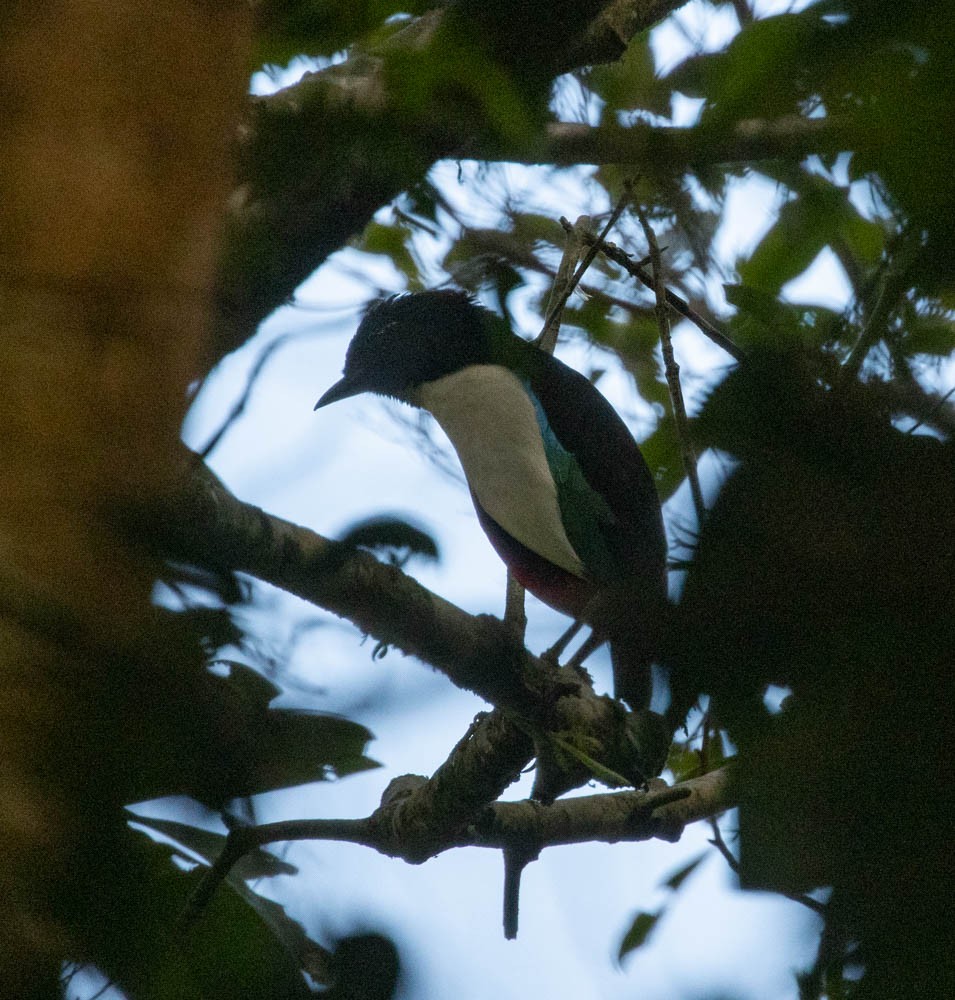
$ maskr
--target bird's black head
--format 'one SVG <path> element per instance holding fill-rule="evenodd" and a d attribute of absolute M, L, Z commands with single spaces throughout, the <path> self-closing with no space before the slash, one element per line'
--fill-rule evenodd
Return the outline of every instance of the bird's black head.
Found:
<path fill-rule="evenodd" d="M 503 321 L 472 301 L 465 292 L 454 290 L 439 290 L 394 296 L 377 303 L 366 313 L 347 351 L 342 379 L 323 394 L 315 408 L 367 391 L 402 398 L 416 387 L 474 364 L 492 363 L 495 351 L 495 329 Z"/>

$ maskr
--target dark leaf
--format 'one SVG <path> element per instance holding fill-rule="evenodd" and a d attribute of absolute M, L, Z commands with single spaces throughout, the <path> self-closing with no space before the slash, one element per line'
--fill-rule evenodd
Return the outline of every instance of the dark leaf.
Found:
<path fill-rule="evenodd" d="M 678 890 L 686 880 L 709 855 L 704 853 L 700 855 L 680 868 L 666 879 L 663 884 L 672 890 Z"/>
<path fill-rule="evenodd" d="M 393 0 L 368 0 L 360 3 L 336 5 L 316 0 L 269 0 L 256 8 L 258 33 L 255 57 L 256 63 L 284 65 L 297 56 L 330 55 L 354 43 L 355 39 L 381 26 L 387 18 L 400 13 L 413 14 L 422 12 L 427 6 L 414 1 L 397 3 Z"/>
<path fill-rule="evenodd" d="M 406 554 L 400 561 L 402 565 L 411 554 L 432 561 L 438 561 L 440 557 L 437 545 L 432 536 L 406 519 L 388 515 L 378 515 L 361 521 L 349 527 L 340 540 L 345 544 L 374 551 L 393 550 L 393 559 L 398 560 L 398 553 L 402 551 Z"/>
<path fill-rule="evenodd" d="M 641 912 L 637 914 L 621 942 L 618 952 L 618 961 L 622 961 L 627 955 L 644 945 L 662 914 L 662 910 L 655 913 Z"/>
<path fill-rule="evenodd" d="M 176 923 L 205 868 L 186 873 L 170 862 L 173 848 L 152 842 L 123 823 L 102 846 L 98 862 L 85 874 L 93 881 L 78 917 L 87 948 L 95 955 L 97 966 L 131 996 L 147 996 L 162 1000 L 230 1000 L 247 997 L 262 1000 L 291 1000 L 311 996 L 301 971 L 308 942 L 299 924 L 296 935 L 288 932 L 293 923 L 279 906 L 259 897 L 255 908 L 228 884 L 218 891 L 197 923 L 183 936 L 176 935 Z"/>
<path fill-rule="evenodd" d="M 173 840 L 211 865 L 220 854 L 226 842 L 225 835 L 173 820 L 139 816 L 130 812 L 130 821 L 149 828 Z M 277 875 L 295 875 L 299 869 L 263 849 L 257 848 L 244 855 L 236 867 L 247 880 L 273 877 Z"/>

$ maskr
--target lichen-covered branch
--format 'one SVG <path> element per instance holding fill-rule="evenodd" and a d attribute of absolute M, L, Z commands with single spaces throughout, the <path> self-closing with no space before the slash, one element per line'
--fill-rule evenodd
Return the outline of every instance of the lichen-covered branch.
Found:
<path fill-rule="evenodd" d="M 731 765 L 671 787 L 660 781 L 652 781 L 650 789 L 577 797 L 546 804 L 530 801 L 492 803 L 470 821 L 452 827 L 420 823 L 423 813 L 411 824 L 404 814 L 409 810 L 421 810 L 417 798 L 431 796 L 427 779 L 396 779 L 385 793 L 381 806 L 370 816 L 359 819 L 332 819 L 287 821 L 232 830 L 225 847 L 196 893 L 185 916 L 186 923 L 195 920 L 236 861 L 249 851 L 272 842 L 301 840 L 336 840 L 363 845 L 390 856 L 417 864 L 455 847 L 474 846 L 505 850 L 521 845 L 538 851 L 548 847 L 594 842 L 635 842 L 657 839 L 676 842 L 687 824 L 717 815 L 736 806 Z M 395 791 L 395 784 L 406 782 Z"/>

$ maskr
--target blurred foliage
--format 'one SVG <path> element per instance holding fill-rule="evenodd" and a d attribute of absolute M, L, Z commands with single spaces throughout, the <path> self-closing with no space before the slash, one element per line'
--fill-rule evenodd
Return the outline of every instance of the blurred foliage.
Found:
<path fill-rule="evenodd" d="M 953 731 L 955 623 L 955 521 L 955 448 L 950 440 L 898 431 L 891 420 L 909 407 L 859 383 L 839 383 L 840 368 L 812 353 L 754 355 L 713 392 L 696 425 L 701 442 L 739 460 L 706 520 L 675 617 L 671 684 L 679 717 L 701 692 L 711 695 L 711 708 L 739 749 L 740 875 L 744 885 L 792 893 L 832 885 L 831 931 L 861 943 L 865 996 L 951 996 L 950 939 L 937 934 L 954 887 L 944 864 L 952 821 L 946 774 Z M 776 713 L 764 706 L 764 694 L 771 683 L 792 692 Z"/>
<path fill-rule="evenodd" d="M 377 765 L 363 753 L 372 734 L 354 722 L 325 713 L 271 706 L 281 689 L 247 663 L 235 661 L 236 651 L 250 649 L 236 623 L 241 592 L 232 581 L 183 567 L 167 570 L 166 585 L 185 602 L 180 610 L 157 608 L 153 631 L 115 667 L 115 688 L 105 693 L 80 668 L 72 687 L 75 723 L 56 737 L 79 760 L 95 758 L 101 766 L 90 774 L 64 775 L 84 793 L 89 819 L 80 872 L 63 882 L 55 902 L 56 911 L 75 935 L 65 950 L 73 977 L 88 964 L 129 995 L 161 998 L 290 997 L 311 995 L 303 971 L 319 946 L 278 905 L 248 888 L 247 881 L 295 871 L 263 850 L 246 857 L 231 875 L 229 892 L 219 892 L 196 926 L 179 938 L 175 929 L 200 873 L 185 874 L 169 863 L 169 847 L 151 844 L 128 826 L 128 820 L 174 839 L 202 858 L 213 861 L 225 840 L 220 834 L 185 824 L 124 814 L 122 804 L 175 796 L 193 798 L 193 813 L 205 807 L 211 819 L 252 795 L 347 775 Z"/>
<path fill-rule="evenodd" d="M 700 854 L 663 880 L 660 887 L 667 890 L 667 901 L 654 912 L 643 911 L 636 914 L 620 943 L 616 960 L 621 963 L 626 956 L 647 944 L 650 940 L 660 920 L 665 917 L 668 905 L 677 898 L 677 892 L 684 883 L 697 869 L 707 856 Z"/>
<path fill-rule="evenodd" d="M 395 2 L 391 0 L 363 0 L 345 5 L 331 5 L 324 0 L 266 0 L 257 6 L 257 46 L 254 56 L 259 65 L 283 65 L 300 56 L 330 56 L 354 44 L 356 40 L 383 31 L 389 22 L 394 28 L 406 23 L 411 16 L 425 12 L 431 5 L 421 2 Z"/>
<path fill-rule="evenodd" d="M 345 544 L 388 554 L 389 563 L 403 567 L 412 556 L 432 561 L 439 561 L 439 550 L 436 542 L 429 534 L 406 519 L 385 515 L 377 515 L 351 525 L 339 540 Z"/>

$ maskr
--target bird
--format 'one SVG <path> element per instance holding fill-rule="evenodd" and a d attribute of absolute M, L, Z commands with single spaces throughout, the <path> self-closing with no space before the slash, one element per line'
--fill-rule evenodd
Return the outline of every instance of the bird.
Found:
<path fill-rule="evenodd" d="M 465 474 L 479 523 L 496 552 L 522 586 L 552 608 L 591 626 L 596 638 L 610 642 L 615 694 L 637 712 L 650 708 L 651 674 L 666 597 L 666 544 L 660 503 L 651 472 L 627 426 L 599 390 L 580 373 L 512 332 L 506 321 L 459 289 L 446 288 L 395 295 L 379 301 L 366 312 L 347 350 L 342 377 L 321 396 L 314 409 L 366 392 L 396 399 L 430 412 L 454 446 Z"/>

